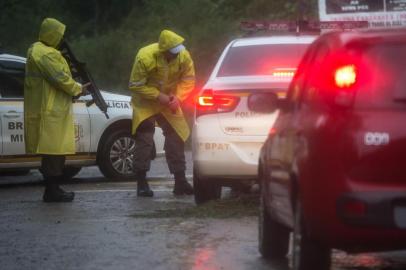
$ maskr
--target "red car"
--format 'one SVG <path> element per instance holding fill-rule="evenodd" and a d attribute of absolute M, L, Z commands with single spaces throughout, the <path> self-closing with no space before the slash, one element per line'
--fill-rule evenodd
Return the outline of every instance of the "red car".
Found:
<path fill-rule="evenodd" d="M 261 150 L 259 164 L 259 176 L 261 187 L 261 206 L 259 226 L 259 248 L 264 258 L 285 259 L 289 244 L 289 234 L 293 232 L 292 264 L 294 269 L 318 270 L 330 269 L 332 248 L 353 252 L 393 250 L 406 248 L 406 54 L 406 29 L 382 29 L 326 33 L 311 44 L 301 62 L 289 88 L 286 99 L 279 102 L 272 93 L 252 94 L 249 99 L 249 109 L 266 113 L 279 109 L 280 113 Z"/>

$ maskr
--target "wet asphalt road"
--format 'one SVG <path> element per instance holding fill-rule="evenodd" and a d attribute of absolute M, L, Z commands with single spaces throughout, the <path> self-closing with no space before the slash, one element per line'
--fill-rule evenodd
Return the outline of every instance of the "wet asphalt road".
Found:
<path fill-rule="evenodd" d="M 229 269 L 257 269 L 284 270 L 288 269 L 286 265 L 271 264 L 262 259 L 257 250 L 257 195 L 232 196 L 228 189 L 224 191 L 222 200 L 204 206 L 196 207 L 191 196 L 173 197 L 172 192 L 173 179 L 169 176 L 163 159 L 159 159 L 154 166 L 159 166 L 150 174 L 152 187 L 155 192 L 154 198 L 136 198 L 134 182 L 106 182 L 95 167 L 84 169 L 73 184 L 65 185 L 66 189 L 76 191 L 76 197 L 74 203 L 56 204 L 46 204 L 41 201 L 43 188 L 38 183 L 39 175 L 35 170 L 26 176 L 0 176 L 0 269 L 202 269 L 206 270 Z M 333 270 L 360 269 L 397 269 L 406 269 L 406 252 L 375 254 L 365 254 L 353 256 L 335 251 Z M 18 181 L 20 184 L 4 184 Z M 188 167 L 188 176 L 192 171 Z"/>
<path fill-rule="evenodd" d="M 172 183 L 161 181 L 153 181 L 152 185 L 156 196 L 152 199 L 135 197 L 135 183 L 97 183 L 69 185 L 65 188 L 76 192 L 75 202 L 67 204 L 46 204 L 41 202 L 42 186 L 19 186 L 0 189 L 1 198 L 0 207 L 0 269 L 269 269 L 267 263 L 260 258 L 256 246 L 256 216 L 223 217 L 217 213 L 215 218 L 207 217 L 199 218 L 199 213 L 183 211 L 195 207 L 191 196 L 174 198 L 171 192 Z"/>

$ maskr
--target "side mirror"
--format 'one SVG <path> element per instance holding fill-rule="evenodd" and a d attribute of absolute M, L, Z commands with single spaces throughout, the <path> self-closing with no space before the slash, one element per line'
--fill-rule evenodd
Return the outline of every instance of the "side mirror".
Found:
<path fill-rule="evenodd" d="M 274 93 L 253 93 L 255 94 L 251 94 L 248 98 L 248 108 L 252 111 L 260 113 L 272 113 L 278 109 L 279 109 L 279 102 L 277 95 Z"/>

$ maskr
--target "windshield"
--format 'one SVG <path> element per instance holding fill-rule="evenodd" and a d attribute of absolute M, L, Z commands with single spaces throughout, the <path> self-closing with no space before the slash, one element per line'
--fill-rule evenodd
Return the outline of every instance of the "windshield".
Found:
<path fill-rule="evenodd" d="M 235 47 L 231 47 L 224 59 L 218 73 L 217 77 L 238 76 L 267 75 L 271 75 L 275 70 L 296 68 L 308 45 L 309 44 L 268 44 L 264 45 L 259 45 Z"/>

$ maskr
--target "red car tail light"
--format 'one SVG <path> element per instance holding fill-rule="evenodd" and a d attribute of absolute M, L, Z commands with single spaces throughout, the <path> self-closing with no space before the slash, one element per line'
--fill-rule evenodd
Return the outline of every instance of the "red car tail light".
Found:
<path fill-rule="evenodd" d="M 198 106 L 202 107 L 211 108 L 209 107 L 214 107 L 214 103 L 213 96 L 205 95 L 203 96 L 199 96 L 198 99 Z"/>
<path fill-rule="evenodd" d="M 335 97 L 335 103 L 342 106 L 347 107 L 351 105 L 354 99 L 356 88 L 355 86 L 358 84 L 359 78 L 357 67 L 355 64 L 345 64 L 337 67 L 333 72 L 334 79 Z"/>
<path fill-rule="evenodd" d="M 215 94 L 212 89 L 206 89 L 197 97 L 196 110 L 196 115 L 199 116 L 206 114 L 228 112 L 233 111 L 238 104 L 240 99 L 238 96 L 225 95 L 221 94 Z"/>
<path fill-rule="evenodd" d="M 351 54 L 347 52 L 339 52 L 327 56 L 324 60 L 317 63 L 315 75 L 312 80 L 315 86 L 325 90 L 324 94 L 332 103 L 340 106 L 341 107 L 351 107 L 354 101 L 357 90 L 359 90 L 360 86 L 365 85 L 370 66 L 366 67 L 361 58 L 356 54 Z"/>
<path fill-rule="evenodd" d="M 334 76 L 335 83 L 337 87 L 342 88 L 346 88 L 350 87 L 356 83 L 357 78 L 357 74 L 356 70 L 355 65 L 345 65 L 336 69 Z"/>

